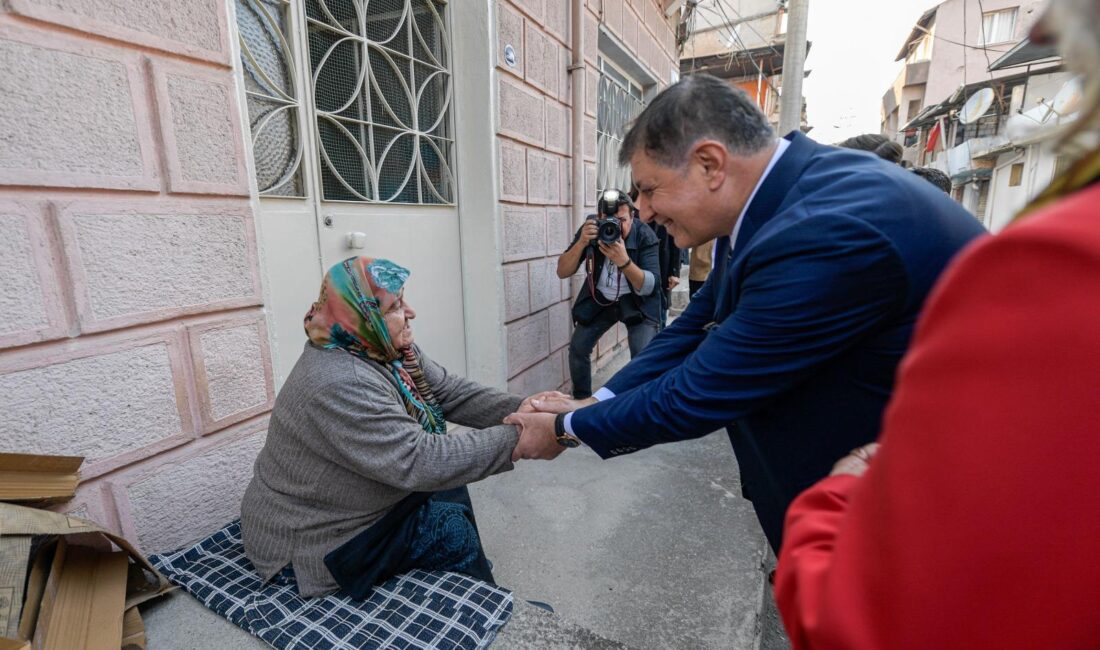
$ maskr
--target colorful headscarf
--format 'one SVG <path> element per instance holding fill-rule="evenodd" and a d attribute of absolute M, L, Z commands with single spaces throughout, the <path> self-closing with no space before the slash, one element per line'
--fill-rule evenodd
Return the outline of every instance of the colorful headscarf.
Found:
<path fill-rule="evenodd" d="M 446 434 L 446 423 L 442 411 L 421 369 L 416 353 L 411 346 L 402 350 L 395 349 L 382 316 L 400 297 L 401 290 L 410 275 L 408 270 L 388 260 L 355 256 L 333 266 L 325 275 L 319 297 L 305 317 L 304 324 L 309 341 L 323 348 L 340 348 L 357 357 L 383 364 L 392 374 L 408 412 L 429 433 Z"/>

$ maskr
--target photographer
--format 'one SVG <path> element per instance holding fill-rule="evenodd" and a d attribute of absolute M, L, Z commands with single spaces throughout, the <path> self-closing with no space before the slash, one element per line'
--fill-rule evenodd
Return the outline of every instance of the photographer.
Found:
<path fill-rule="evenodd" d="M 602 194 L 599 203 L 598 215 L 591 215 L 577 232 L 573 242 L 558 259 L 557 274 L 562 279 L 572 276 L 584 262 L 586 271 L 585 283 L 577 295 L 572 311 L 575 328 L 569 345 L 569 362 L 574 398 L 585 398 L 591 395 L 591 353 L 600 337 L 619 321 L 627 325 L 629 349 L 632 357 L 640 352 L 656 334 L 661 297 L 656 283 L 660 273 L 657 237 L 649 227 L 636 222 L 636 208 L 626 193 L 616 190 L 608 190 Z"/>

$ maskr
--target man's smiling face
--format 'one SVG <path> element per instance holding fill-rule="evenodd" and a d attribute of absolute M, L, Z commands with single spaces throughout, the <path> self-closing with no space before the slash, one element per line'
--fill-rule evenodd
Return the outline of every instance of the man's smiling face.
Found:
<path fill-rule="evenodd" d="M 723 181 L 715 179 L 712 157 L 696 155 L 694 150 L 683 167 L 668 167 L 656 161 L 644 149 L 640 149 L 630 158 L 633 178 L 639 194 L 636 204 L 643 221 L 664 225 L 680 247 L 698 246 L 718 236 L 729 233 L 726 222 L 740 213 L 743 200 L 738 206 L 719 200 Z"/>

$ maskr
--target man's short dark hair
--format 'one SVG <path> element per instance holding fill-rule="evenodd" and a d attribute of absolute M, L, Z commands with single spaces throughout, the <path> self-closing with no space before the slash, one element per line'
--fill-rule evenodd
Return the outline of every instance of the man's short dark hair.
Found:
<path fill-rule="evenodd" d="M 627 166 L 639 146 L 658 163 L 667 167 L 679 167 L 685 164 L 690 148 L 700 140 L 711 139 L 721 142 L 733 153 L 746 156 L 760 152 L 774 141 L 774 133 L 766 117 L 754 101 L 743 91 L 711 75 L 699 74 L 686 77 L 663 91 L 638 115 L 624 138 L 619 155 L 619 163 Z"/>
<path fill-rule="evenodd" d="M 952 187 L 952 183 L 950 177 L 945 173 L 934 168 L 926 167 L 919 167 L 911 169 L 911 172 L 921 177 L 936 186 L 944 192 L 950 194 Z"/>

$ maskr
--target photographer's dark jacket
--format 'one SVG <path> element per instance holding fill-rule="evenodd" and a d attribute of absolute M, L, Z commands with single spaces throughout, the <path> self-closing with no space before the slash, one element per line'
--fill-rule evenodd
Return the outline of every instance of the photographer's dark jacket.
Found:
<path fill-rule="evenodd" d="M 595 286 L 606 259 L 598 249 L 593 246 L 594 262 L 592 271 L 596 277 L 587 277 L 575 300 L 572 309 L 574 323 L 588 324 L 604 309 L 621 308 L 620 320 L 629 326 L 647 320 L 656 323 L 659 318 L 661 296 L 659 292 L 660 268 L 657 236 L 649 226 L 635 218 L 630 231 L 624 242 L 629 258 L 640 268 L 649 274 L 641 290 L 637 290 L 623 277 L 621 281 L 631 289 L 610 306 L 602 306 L 593 299 L 592 292 L 594 288 L 601 303 L 607 303 L 606 299 Z M 579 227 L 569 248 L 579 240 L 581 232 Z M 580 262 L 587 272 L 587 251 Z"/>

